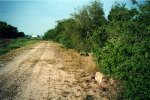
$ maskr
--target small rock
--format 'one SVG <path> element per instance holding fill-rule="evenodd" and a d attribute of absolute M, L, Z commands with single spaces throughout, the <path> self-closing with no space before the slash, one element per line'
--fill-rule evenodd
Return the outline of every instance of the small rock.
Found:
<path fill-rule="evenodd" d="M 100 84 L 102 81 L 102 79 L 104 76 L 102 73 L 98 72 L 96 72 L 95 76 L 95 80 Z"/>
<path fill-rule="evenodd" d="M 106 76 L 99 72 L 96 72 L 95 77 L 95 79 L 99 84 L 104 83 L 109 83 L 109 81 L 110 81 L 108 76 Z"/>

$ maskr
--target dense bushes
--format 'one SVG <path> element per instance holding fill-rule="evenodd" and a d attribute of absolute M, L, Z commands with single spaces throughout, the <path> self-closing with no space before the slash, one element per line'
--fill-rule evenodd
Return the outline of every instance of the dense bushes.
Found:
<path fill-rule="evenodd" d="M 59 21 L 57 26 L 53 29 L 49 31 L 45 34 L 44 38 L 56 41 L 62 43 L 66 47 L 70 48 L 74 48 L 79 51 L 93 52 L 95 58 L 97 62 L 99 69 L 104 73 L 120 80 L 123 82 L 124 90 L 124 94 L 121 99 L 146 100 L 150 99 L 150 61 L 149 63 L 150 55 L 150 17 L 149 19 L 150 13 L 150 1 L 143 2 L 142 5 L 134 3 L 137 7 L 130 9 L 126 8 L 124 4 L 117 4 L 113 5 L 111 10 L 108 16 L 108 20 L 105 19 L 103 10 L 102 5 L 99 1 L 95 0 L 89 5 L 84 7 L 77 12 L 73 14 L 72 18 Z"/>
<path fill-rule="evenodd" d="M 123 81 L 125 86 L 125 94 L 128 98 L 132 98 L 134 99 L 138 98 L 142 99 L 149 98 L 149 94 L 148 90 L 150 82 L 148 76 L 150 76 L 150 72 L 149 74 L 150 69 L 149 66 L 150 66 L 149 59 L 149 51 L 148 51 L 150 48 L 149 43 L 150 45 L 150 37 L 148 36 L 144 36 L 144 34 L 140 34 L 142 35 L 142 39 L 138 34 L 138 38 L 136 34 L 130 32 L 129 34 L 127 31 L 123 31 L 124 30 L 125 27 L 123 27 L 123 29 L 119 28 L 122 30 L 120 35 L 120 32 L 116 33 L 118 32 L 114 33 L 119 35 L 118 36 L 112 35 L 115 37 L 108 39 L 108 40 L 105 47 L 102 48 L 102 50 L 96 51 L 93 53 L 96 55 L 98 63 L 100 67 L 101 71 L 102 71 L 106 74 L 110 75 Z M 130 27 L 131 24 L 132 23 L 128 23 Z M 127 24 L 124 25 L 127 27 Z M 114 27 L 112 28 L 115 28 L 115 24 Z"/>
<path fill-rule="evenodd" d="M 138 99 L 142 100 L 143 99 L 149 99 L 150 97 L 150 90 L 149 92 L 150 84 L 150 77 L 149 79 L 150 73 L 150 62 L 149 64 L 150 54 L 149 50 L 150 48 L 150 32 L 148 27 L 150 26 L 149 21 L 148 14 L 150 17 L 150 15 L 149 11 L 141 11 L 141 9 L 138 13 L 135 9 L 128 10 L 124 5 L 117 5 L 119 4 L 115 5 L 110 12 L 109 17 L 109 23 L 107 26 L 107 33 L 109 33 L 107 41 L 105 46 L 101 49 L 94 51 L 94 54 L 100 67 L 100 70 L 104 72 L 104 73 L 112 76 L 123 81 L 125 87 L 124 90 L 124 98 L 128 98 L 137 100 Z M 150 6 L 150 2 L 146 2 L 148 3 L 145 3 L 145 8 Z M 124 15 L 129 17 L 119 17 L 117 16 L 122 16 Z M 144 4 L 140 7 L 144 8 Z M 126 14 L 122 14 L 125 13 L 126 11 Z M 132 14 L 129 13 L 132 12 Z"/>
<path fill-rule="evenodd" d="M 46 38 L 49 34 L 49 39 L 60 42 L 60 43 L 64 44 L 65 47 L 74 48 L 78 50 L 78 51 L 82 51 L 91 52 L 92 48 L 92 37 L 94 34 L 95 30 L 97 30 L 106 23 L 106 19 L 105 19 L 103 10 L 102 5 L 99 1 L 93 1 L 90 5 L 86 6 L 85 6 L 80 10 L 77 12 L 73 13 L 71 18 L 58 21 L 57 27 L 56 25 L 55 29 L 50 30 L 46 33 L 45 34 L 43 38 L 46 39 L 48 38 Z M 51 38 L 51 34 L 55 35 L 55 38 Z M 56 31 L 53 34 L 52 30 Z"/>
<path fill-rule="evenodd" d="M 20 37 L 24 37 L 26 35 L 22 32 L 18 32 L 17 28 L 7 24 L 6 22 L 1 22 L 0 20 L 0 38 L 7 38 L 7 39 Z"/>

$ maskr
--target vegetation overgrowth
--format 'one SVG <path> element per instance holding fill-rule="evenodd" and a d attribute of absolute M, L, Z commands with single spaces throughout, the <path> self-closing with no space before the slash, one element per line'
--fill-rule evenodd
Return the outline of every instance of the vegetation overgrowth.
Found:
<path fill-rule="evenodd" d="M 112 7 L 107 19 L 104 15 L 103 6 L 99 0 L 95 0 L 88 5 L 83 7 L 78 11 L 72 14 L 72 18 L 65 19 L 58 21 L 56 27 L 46 32 L 43 38 L 47 40 L 51 40 L 62 43 L 65 47 L 69 48 L 73 48 L 81 52 L 86 52 L 93 53 L 99 68 L 104 74 L 109 75 L 114 78 L 119 79 L 122 83 L 124 87 L 124 91 L 122 95 L 117 99 L 142 100 L 146 100 L 150 99 L 150 61 L 149 63 L 150 57 L 150 20 L 149 16 L 150 16 L 150 0 L 143 1 L 142 5 L 135 1 L 137 0 L 132 0 L 133 7 L 127 8 L 125 4 L 121 4 L 115 3 Z"/>
<path fill-rule="evenodd" d="M 22 47 L 26 46 L 27 45 L 32 44 L 40 40 L 34 39 L 27 39 L 23 38 L 19 38 L 17 39 L 1 39 L 0 42 L 0 55 L 3 55 L 11 51 L 12 50 Z"/>

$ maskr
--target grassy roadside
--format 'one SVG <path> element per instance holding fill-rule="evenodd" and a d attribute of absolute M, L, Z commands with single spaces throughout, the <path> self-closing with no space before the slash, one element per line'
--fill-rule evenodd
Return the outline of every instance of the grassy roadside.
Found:
<path fill-rule="evenodd" d="M 12 50 L 22 47 L 24 47 L 24 46 L 38 42 L 40 40 L 33 39 L 29 39 L 20 38 L 16 39 L 1 39 L 0 42 L 0 56 L 5 54 L 11 51 Z"/>

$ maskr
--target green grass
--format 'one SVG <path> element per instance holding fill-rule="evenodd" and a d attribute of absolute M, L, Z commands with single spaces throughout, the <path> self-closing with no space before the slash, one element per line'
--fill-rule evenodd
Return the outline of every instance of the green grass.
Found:
<path fill-rule="evenodd" d="M 0 55 L 3 55 L 11 51 L 12 50 L 22 47 L 23 47 L 27 45 L 32 44 L 39 41 L 40 40 L 30 39 L 18 38 L 20 39 L 0 39 Z"/>

